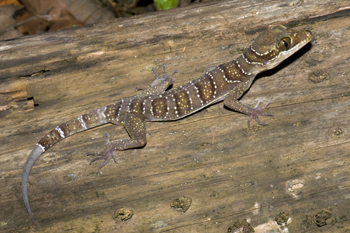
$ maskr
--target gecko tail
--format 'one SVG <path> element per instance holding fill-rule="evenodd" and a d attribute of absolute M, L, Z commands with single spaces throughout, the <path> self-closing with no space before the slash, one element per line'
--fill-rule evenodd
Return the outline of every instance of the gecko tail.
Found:
<path fill-rule="evenodd" d="M 22 175 L 22 180 L 21 184 L 22 188 L 22 193 L 25 206 L 30 216 L 32 224 L 34 224 L 34 219 L 33 214 L 30 207 L 28 197 L 27 188 L 29 175 L 32 168 L 35 163 L 40 156 L 43 152 L 43 148 L 38 145 L 36 145 L 32 151 L 25 164 L 24 167 Z"/>
<path fill-rule="evenodd" d="M 109 122 L 105 115 L 109 116 L 106 111 L 110 112 L 112 108 L 119 109 L 120 107 L 119 105 L 113 104 L 114 105 L 109 105 L 90 112 L 68 121 L 56 127 L 48 133 L 39 141 L 30 154 L 24 166 L 22 176 L 22 193 L 25 206 L 30 216 L 32 224 L 34 223 L 34 218 L 29 203 L 27 190 L 28 182 L 29 175 L 32 168 L 35 163 L 41 155 L 43 153 L 50 148 L 56 143 L 64 139 L 69 136 L 82 131 L 104 124 Z"/>

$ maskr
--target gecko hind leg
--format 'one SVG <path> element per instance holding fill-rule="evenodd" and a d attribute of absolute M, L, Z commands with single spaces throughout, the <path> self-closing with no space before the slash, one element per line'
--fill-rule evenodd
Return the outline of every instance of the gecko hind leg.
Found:
<path fill-rule="evenodd" d="M 95 156 L 90 160 L 90 165 L 94 162 L 98 160 L 106 160 L 99 166 L 98 171 L 99 172 L 101 168 L 107 164 L 111 159 L 112 157 L 116 164 L 118 164 L 118 162 L 116 156 L 116 151 L 112 146 L 108 145 L 110 142 L 110 136 L 107 132 L 103 135 L 106 137 L 106 141 L 107 147 L 103 152 L 95 153 L 89 152 L 84 155 L 86 156 L 91 155 Z"/>
<path fill-rule="evenodd" d="M 121 122 L 124 127 L 129 134 L 130 138 L 125 139 L 121 139 L 113 141 L 110 141 L 110 137 L 109 134 L 105 133 L 106 139 L 106 147 L 104 151 L 96 153 L 92 153 L 90 152 L 85 154 L 85 156 L 90 155 L 94 156 L 90 161 L 90 165 L 98 160 L 105 160 L 98 168 L 97 172 L 100 172 L 101 168 L 104 166 L 113 158 L 117 164 L 116 152 L 128 149 L 143 147 L 146 143 L 146 136 L 145 119 L 137 113 L 125 113 Z"/>

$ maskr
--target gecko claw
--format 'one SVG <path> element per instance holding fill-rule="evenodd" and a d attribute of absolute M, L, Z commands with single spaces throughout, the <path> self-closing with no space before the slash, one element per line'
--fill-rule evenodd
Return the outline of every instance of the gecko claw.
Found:
<path fill-rule="evenodd" d="M 264 123 L 259 120 L 259 116 L 274 116 L 274 115 L 270 113 L 265 113 L 261 111 L 265 110 L 268 105 L 272 103 L 272 101 L 268 101 L 264 107 L 259 107 L 259 105 L 262 101 L 263 100 L 259 99 L 255 107 L 251 109 L 251 113 L 249 114 L 250 116 L 248 120 L 248 127 L 251 131 L 250 123 L 252 120 L 253 118 L 258 124 L 263 125 L 269 125 L 266 123 Z"/>

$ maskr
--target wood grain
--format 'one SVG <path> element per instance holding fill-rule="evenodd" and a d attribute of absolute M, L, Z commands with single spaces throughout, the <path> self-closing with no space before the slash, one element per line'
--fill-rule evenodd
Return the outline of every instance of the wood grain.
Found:
<path fill-rule="evenodd" d="M 0 231 L 59 232 L 224 232 L 237 220 L 247 219 L 256 232 L 281 229 L 274 220 L 281 212 L 288 213 L 290 220 L 286 226 L 289 232 L 345 232 L 350 230 L 350 181 L 349 177 L 350 147 L 350 82 L 349 73 L 350 51 L 350 9 L 347 1 L 325 1 L 321 4 L 314 1 L 259 1 L 246 0 L 215 2 L 66 30 L 0 42 L 0 168 L 1 172 L 0 187 Z M 121 126 L 105 125 L 67 138 L 42 155 L 34 167 L 29 180 L 29 199 L 37 224 L 29 230 L 30 221 L 24 206 L 20 189 L 22 167 L 34 145 L 49 131 L 57 125 L 81 114 L 134 94 L 135 87 L 145 87 L 153 81 L 152 65 L 159 71 L 164 63 L 168 66 L 167 70 L 179 69 L 180 73 L 175 75 L 176 87 L 201 75 L 207 68 L 236 58 L 265 27 L 278 24 L 311 30 L 315 36 L 312 43 L 272 71 L 260 75 L 242 101 L 253 107 L 259 98 L 274 101 L 267 110 L 276 116 L 260 119 L 270 125 L 264 127 L 253 124 L 253 131 L 247 130 L 247 116 L 225 109 L 221 102 L 180 121 L 147 123 L 148 141 L 145 148 L 118 153 L 119 164 L 110 163 L 102 169 L 102 175 L 96 175 L 97 164 L 89 165 L 89 159 L 83 156 L 86 151 L 100 151 L 104 145 L 103 133 L 108 132 L 115 139 L 126 137 L 126 133 Z M 185 196 L 191 198 L 193 203 L 184 214 L 169 207 L 173 200 Z M 315 215 L 325 209 L 336 216 L 319 228 L 315 223 Z M 134 215 L 125 222 L 111 216 L 120 207 L 133 209 Z"/>

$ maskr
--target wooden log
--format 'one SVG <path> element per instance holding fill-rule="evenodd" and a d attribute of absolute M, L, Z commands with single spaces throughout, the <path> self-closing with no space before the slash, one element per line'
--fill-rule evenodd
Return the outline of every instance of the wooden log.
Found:
<path fill-rule="evenodd" d="M 246 48 L 260 32 L 270 25 L 282 24 L 290 27 L 310 29 L 314 35 L 313 44 L 306 47 L 272 71 L 261 74 L 241 101 L 253 107 L 259 98 L 274 101 L 267 110 L 275 114 L 274 118 L 262 118 L 269 126 L 253 125 L 253 131 L 247 130 L 247 116 L 224 109 L 222 103 L 214 105 L 180 121 L 147 123 L 148 141 L 145 148 L 117 153 L 119 164 L 110 163 L 102 169 L 102 175 L 96 175 L 97 164 L 89 165 L 89 158 L 83 157 L 84 152 L 103 150 L 105 140 L 102 136 L 106 131 L 115 139 L 128 137 L 122 126 L 105 125 L 70 137 L 57 144 L 40 157 L 29 178 L 29 199 L 37 222 L 32 232 L 59 232 L 63 231 L 86 232 L 227 232 L 229 227 L 238 220 L 246 219 L 256 232 L 279 231 L 284 227 L 277 224 L 289 217 L 286 227 L 289 232 L 345 232 L 350 229 L 349 213 L 350 185 L 349 151 L 350 99 L 349 78 L 350 36 L 349 29 L 350 9 L 347 2 L 326 0 L 321 3 L 312 1 L 260 1 L 244 0 L 207 3 L 104 23 L 0 42 L 0 81 L 1 93 L 0 148 L 1 190 L 0 207 L 1 231 L 23 231 L 31 225 L 23 203 L 20 185 L 23 165 L 34 145 L 49 131 L 57 125 L 81 114 L 134 94 L 135 87 L 145 87 L 153 81 L 152 65 L 160 72 L 163 64 L 168 66 L 167 70 L 179 69 L 180 73 L 175 76 L 175 86 L 181 85 L 201 75 L 207 67 L 220 64 L 235 58 Z M 171 207 L 174 200 L 183 197 L 191 198 L 191 205 L 186 212 L 179 212 Z M 134 213 L 130 219 L 124 221 L 113 217 L 115 210 L 129 207 Z"/>

